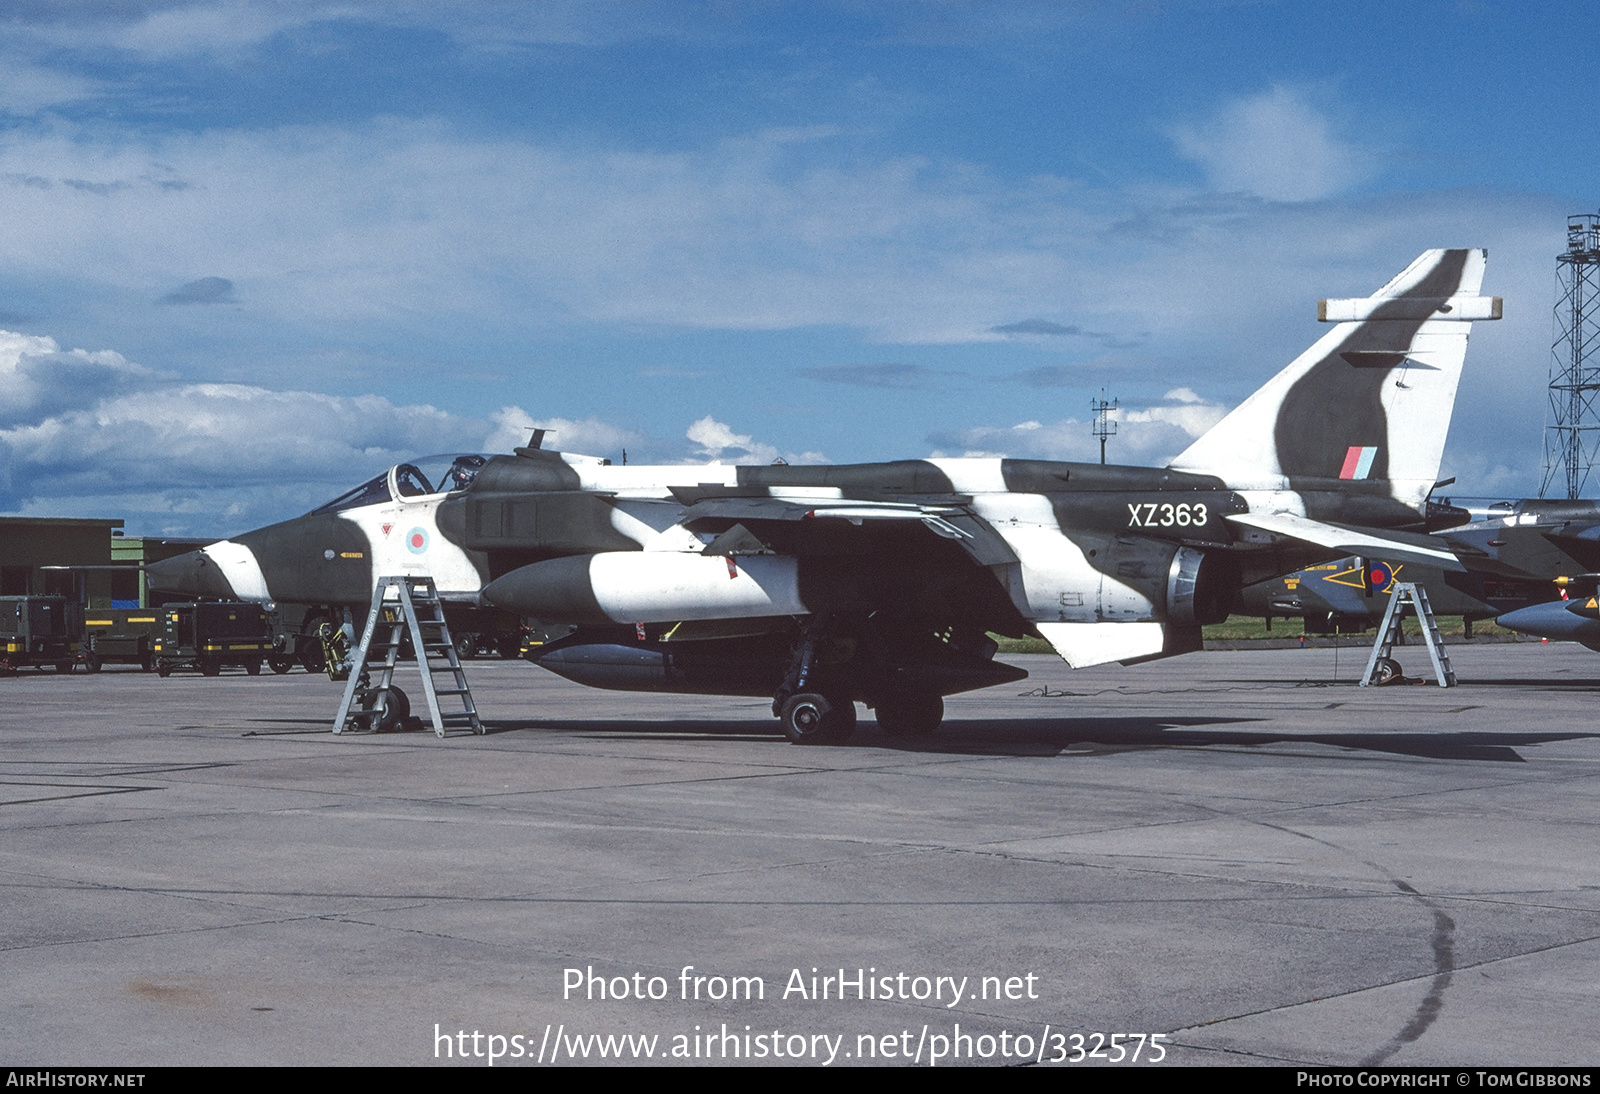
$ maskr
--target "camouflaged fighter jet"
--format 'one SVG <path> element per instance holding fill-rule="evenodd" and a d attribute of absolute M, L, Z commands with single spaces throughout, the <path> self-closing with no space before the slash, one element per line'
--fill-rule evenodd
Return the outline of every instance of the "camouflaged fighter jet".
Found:
<path fill-rule="evenodd" d="M 1379 559 L 1354 557 L 1323 563 L 1244 588 L 1233 614 L 1268 618 L 1301 618 L 1307 634 L 1349 633 L 1378 626 L 1388 605 L 1388 597 L 1397 582 L 1417 583 L 1427 590 L 1433 612 L 1439 616 L 1462 616 L 1468 626 L 1475 621 L 1490 619 L 1556 598 L 1559 592 L 1549 579 L 1520 578 L 1472 570 L 1470 558 L 1459 558 L 1470 569 L 1461 573 L 1419 564 L 1392 564 Z"/>
<path fill-rule="evenodd" d="M 1551 639 L 1576 641 L 1600 651 L 1600 614 L 1593 595 L 1600 580 L 1600 503 L 1590 500 L 1521 499 L 1492 505 L 1480 520 L 1439 534 L 1469 569 L 1505 580 L 1538 583 L 1543 591 L 1542 602 L 1498 615 L 1496 623 L 1509 629 Z"/>
<path fill-rule="evenodd" d="M 1472 321 L 1499 318 L 1501 300 L 1479 295 L 1486 251 L 1429 250 L 1371 297 L 1322 301 L 1318 317 L 1334 327 L 1164 469 L 999 458 L 925 459 L 847 466 L 627 466 L 527 445 L 511 455 L 444 457 L 402 465 L 301 518 L 235 537 L 148 569 L 151 586 L 167 591 L 337 606 L 365 605 L 380 574 L 431 573 L 444 598 L 498 606 L 571 632 L 529 651 L 528 660 L 583 684 L 623 690 L 770 696 L 787 735 L 797 743 L 837 741 L 850 733 L 861 701 L 891 735 L 931 732 L 943 717 L 943 696 L 1025 677 L 1025 671 L 994 660 L 994 635 L 1044 637 L 1073 667 L 1151 659 L 1201 648 L 1201 625 L 1224 619 L 1243 585 L 1353 553 L 1460 568 L 1450 551 L 1425 533 L 1456 516 L 1429 507 Z"/>

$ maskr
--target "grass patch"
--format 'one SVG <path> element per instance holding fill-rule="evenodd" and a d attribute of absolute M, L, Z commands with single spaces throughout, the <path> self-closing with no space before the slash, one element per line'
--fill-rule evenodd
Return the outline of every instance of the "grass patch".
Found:
<path fill-rule="evenodd" d="M 1317 632 L 1307 632 L 1300 618 L 1274 617 L 1269 632 L 1265 618 L 1234 615 L 1222 623 L 1204 627 L 1203 635 L 1206 640 L 1240 640 L 1295 639 Z M 1031 637 L 1016 639 L 990 634 L 999 646 L 999 652 L 1010 654 L 1047 654 L 1055 652 L 1047 641 Z M 1460 637 L 1464 634 L 1463 616 L 1436 616 L 1440 630 L 1445 636 Z M 1513 633 L 1487 620 L 1477 620 L 1472 625 L 1473 636 L 1498 636 Z M 1409 612 L 1402 626 L 1407 637 L 1421 637 L 1421 623 Z M 1361 630 L 1340 628 L 1340 635 L 1364 635 L 1376 638 L 1376 623 Z"/>
<path fill-rule="evenodd" d="M 1051 654 L 1055 652 L 1053 647 L 1043 639 L 1030 637 L 1018 638 L 1012 638 L 991 634 L 990 637 L 998 643 L 1000 653 L 1013 654 Z"/>
<path fill-rule="evenodd" d="M 1305 630 L 1303 619 L 1274 617 L 1270 633 L 1263 618 L 1234 615 L 1222 623 L 1203 628 L 1204 637 L 1209 640 L 1240 640 L 1282 638 L 1297 638 L 1318 633 Z M 1464 620 L 1462 616 L 1437 615 L 1436 621 L 1442 634 L 1448 637 L 1459 637 L 1464 635 Z M 1498 636 L 1512 633 L 1488 620 L 1477 620 L 1472 625 L 1472 636 Z M 1402 622 L 1405 635 L 1421 637 L 1421 622 L 1409 612 Z M 1359 629 L 1341 626 L 1338 633 L 1353 635 L 1363 634 L 1375 638 L 1377 625 L 1377 620 L 1372 625 Z"/>

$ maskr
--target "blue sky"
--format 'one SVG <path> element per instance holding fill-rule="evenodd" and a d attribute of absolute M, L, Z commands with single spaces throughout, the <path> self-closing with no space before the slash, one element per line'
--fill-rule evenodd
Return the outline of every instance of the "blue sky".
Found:
<path fill-rule="evenodd" d="M 1475 329 L 1444 470 L 1464 493 L 1519 495 L 1538 491 L 1555 271 L 1566 215 L 1600 206 L 1589 142 L 1597 85 L 1578 5 L 1205 3 L 425 3 L 123 2 L 0 5 L 0 191 L 9 210 L 0 246 L 0 510 L 127 517 L 130 532 L 226 534 L 296 513 L 408 453 L 510 447 L 533 423 L 556 428 L 556 446 L 629 460 L 872 460 L 939 453 L 1094 458 L 1087 403 L 1103 387 L 1127 408 L 1113 459 L 1161 463 L 1317 337 L 1316 299 L 1369 293 L 1429 246 L 1489 246 L 1488 291 L 1506 297 L 1506 320 Z"/>

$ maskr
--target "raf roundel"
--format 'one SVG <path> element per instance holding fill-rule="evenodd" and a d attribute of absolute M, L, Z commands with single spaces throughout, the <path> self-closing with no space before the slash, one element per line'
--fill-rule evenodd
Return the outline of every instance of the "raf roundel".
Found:
<path fill-rule="evenodd" d="M 421 555 L 427 551 L 429 540 L 426 530 L 420 527 L 415 527 L 406 533 L 406 547 L 412 554 Z"/>

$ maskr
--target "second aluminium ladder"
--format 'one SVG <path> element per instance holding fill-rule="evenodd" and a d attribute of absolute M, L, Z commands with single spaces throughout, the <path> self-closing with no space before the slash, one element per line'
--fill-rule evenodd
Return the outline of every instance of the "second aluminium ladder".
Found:
<path fill-rule="evenodd" d="M 424 694 L 436 736 L 444 738 L 447 724 L 470 727 L 477 734 L 485 733 L 449 631 L 433 579 L 425 576 L 387 576 L 378 578 L 361 642 L 352 654 L 351 669 L 332 731 L 341 734 L 352 719 L 368 719 L 367 728 L 376 727 L 387 715 L 394 700 L 393 678 L 405 634 L 410 633 Z M 456 697 L 462 709 L 441 710 L 440 700 Z M 368 665 L 369 649 L 383 650 L 383 659 L 375 665 Z M 379 628 L 387 628 L 380 641 Z M 447 686 L 437 686 L 441 678 Z"/>
<path fill-rule="evenodd" d="M 1438 682 L 1441 687 L 1454 686 L 1457 682 L 1425 589 L 1418 584 L 1396 582 L 1392 587 L 1388 604 L 1371 654 L 1358 685 L 1364 687 L 1373 684 L 1381 662 L 1389 661 L 1392 666 L 1391 653 L 1401 635 L 1405 607 L 1410 605 L 1417 614 Z"/>

